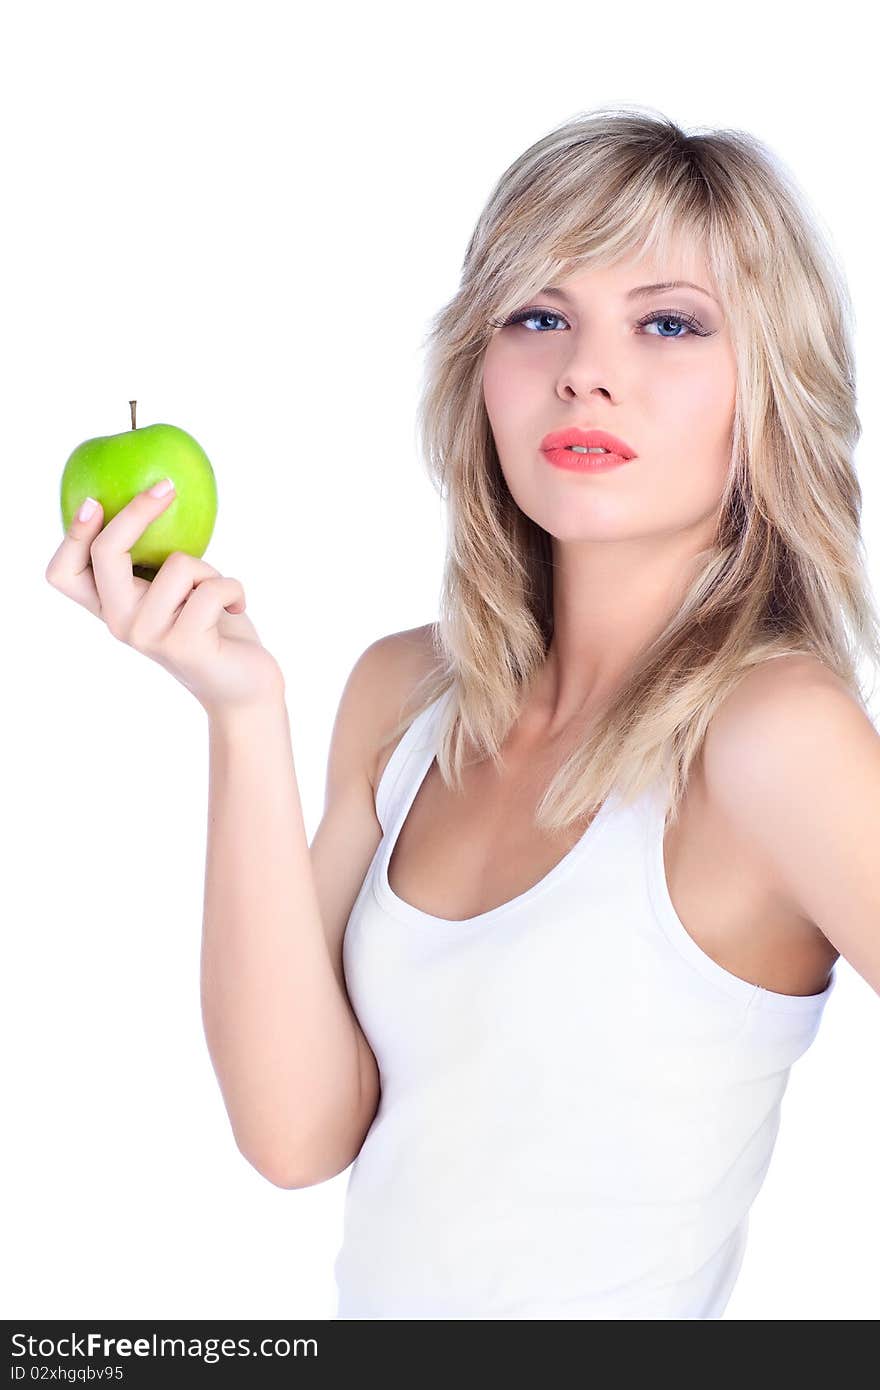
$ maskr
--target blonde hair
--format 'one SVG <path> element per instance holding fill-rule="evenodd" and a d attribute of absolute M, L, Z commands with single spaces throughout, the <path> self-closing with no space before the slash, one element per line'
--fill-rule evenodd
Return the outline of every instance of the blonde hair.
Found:
<path fill-rule="evenodd" d="M 659 778 L 667 783 L 669 817 L 676 819 L 687 776 L 713 713 L 750 667 L 773 657 L 811 652 L 841 677 L 865 709 L 868 698 L 859 685 L 859 659 L 880 665 L 880 643 L 859 528 L 862 497 L 852 458 L 861 430 L 856 408 L 850 301 L 842 274 L 785 167 L 752 136 L 734 129 L 685 131 L 652 108 L 624 109 L 627 104 L 581 114 L 555 128 L 515 159 L 492 190 L 467 246 L 458 292 L 433 318 L 418 417 L 419 439 L 431 480 L 448 504 L 448 544 L 438 622 L 432 628 L 437 663 L 407 700 L 408 711 L 382 745 L 394 741 L 417 715 L 447 690 L 453 692 L 440 725 L 437 763 L 446 786 L 461 790 L 466 741 L 497 764 L 501 746 L 523 705 L 528 686 L 544 664 L 553 629 L 552 538 L 518 508 L 503 478 L 482 395 L 481 360 L 494 328 L 541 288 L 583 267 L 656 252 L 661 262 L 674 244 L 697 245 L 707 257 L 731 331 L 738 366 L 731 464 L 713 543 L 668 625 L 644 650 L 610 703 L 550 782 L 536 811 L 535 827 L 553 833 L 595 813 L 613 790 L 628 804 Z"/>

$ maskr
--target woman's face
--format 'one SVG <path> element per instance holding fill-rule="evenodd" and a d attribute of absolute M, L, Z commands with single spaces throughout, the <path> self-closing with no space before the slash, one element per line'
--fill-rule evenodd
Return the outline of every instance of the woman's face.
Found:
<path fill-rule="evenodd" d="M 580 271 L 559 286 L 566 294 L 541 292 L 521 308 L 535 311 L 523 321 L 496 329 L 484 355 L 482 381 L 485 404 L 505 480 L 520 509 L 559 540 L 638 539 L 691 528 L 701 532 L 716 514 L 730 463 L 736 392 L 735 358 L 726 323 L 704 260 L 693 254 L 661 266 L 648 260 Z M 594 473 L 575 472 L 551 466 L 539 447 L 546 433 L 571 426 L 606 429 L 629 445 L 637 456 L 621 467 Z M 638 286 L 679 279 L 692 281 L 709 295 L 687 286 L 633 295 Z"/>

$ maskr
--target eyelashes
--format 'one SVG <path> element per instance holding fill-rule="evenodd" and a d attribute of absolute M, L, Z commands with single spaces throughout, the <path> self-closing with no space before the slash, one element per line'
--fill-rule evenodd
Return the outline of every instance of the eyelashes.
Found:
<path fill-rule="evenodd" d="M 649 335 L 670 341 L 679 341 L 688 336 L 710 336 L 711 332 L 694 316 L 676 311 L 657 309 L 637 322 L 637 327 L 644 328 L 659 322 L 673 323 L 688 331 L 671 336 L 663 334 Z M 491 326 L 499 329 L 517 325 L 537 317 L 551 318 L 566 322 L 563 316 L 557 311 L 533 307 L 519 311 L 503 321 L 489 320 Z"/>

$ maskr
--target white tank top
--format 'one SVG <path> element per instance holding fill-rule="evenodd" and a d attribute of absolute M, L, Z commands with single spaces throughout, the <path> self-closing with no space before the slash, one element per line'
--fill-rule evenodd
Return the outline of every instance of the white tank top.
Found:
<path fill-rule="evenodd" d="M 384 833 L 347 923 L 342 956 L 351 1003 L 379 1064 L 381 1103 L 347 1181 L 343 1241 L 334 1264 L 339 1319 L 720 1319 L 744 1256 L 749 1211 L 769 1167 L 791 1064 L 809 1048 L 836 980 L 835 967 L 822 994 L 790 997 L 747 982 L 710 959 L 685 930 L 670 899 L 663 863 L 664 803 L 658 790 L 625 809 L 611 796 L 573 849 L 532 888 L 493 910 L 456 922 L 427 914 L 395 896 L 387 869 L 398 833 L 436 754 L 438 724 L 451 691 L 416 717 L 394 750 L 377 788 L 376 809 Z"/>

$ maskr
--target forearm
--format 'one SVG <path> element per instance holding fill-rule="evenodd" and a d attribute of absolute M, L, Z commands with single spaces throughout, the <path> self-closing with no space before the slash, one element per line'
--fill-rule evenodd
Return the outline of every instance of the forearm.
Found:
<path fill-rule="evenodd" d="M 295 1179 L 305 1155 L 325 1141 L 337 1115 L 355 1112 L 358 1096 L 358 1054 L 351 1010 L 334 973 L 320 914 L 295 771 L 287 709 L 283 698 L 260 709 L 209 720 L 210 779 L 201 970 L 202 1017 L 209 1051 L 239 1148 L 251 1163 L 273 1181 Z"/>

